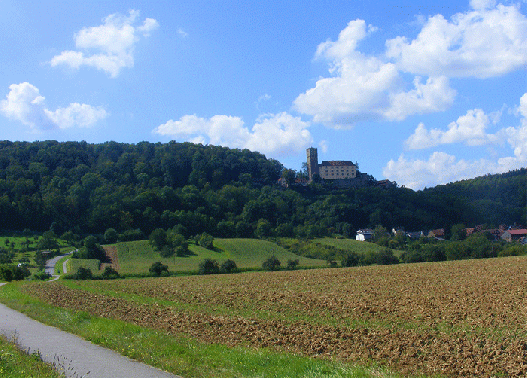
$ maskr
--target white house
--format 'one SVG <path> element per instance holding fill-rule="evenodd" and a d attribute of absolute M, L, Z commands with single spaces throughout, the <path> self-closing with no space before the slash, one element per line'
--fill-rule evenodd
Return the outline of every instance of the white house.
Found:
<path fill-rule="evenodd" d="M 359 241 L 366 241 L 372 239 L 374 235 L 373 231 L 370 229 L 366 229 L 362 230 L 358 230 L 356 234 L 356 240 Z"/>

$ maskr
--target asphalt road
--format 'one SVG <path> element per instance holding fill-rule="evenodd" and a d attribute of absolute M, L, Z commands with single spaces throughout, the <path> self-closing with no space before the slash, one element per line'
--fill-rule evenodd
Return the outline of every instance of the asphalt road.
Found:
<path fill-rule="evenodd" d="M 93 344 L 79 337 L 60 330 L 54 327 L 48 326 L 29 318 L 25 315 L 0 304 L 0 334 L 6 336 L 8 340 L 15 341 L 21 349 L 28 351 L 32 353 L 37 351 L 41 354 L 42 360 L 53 365 L 59 371 L 63 372 L 66 377 L 87 378 L 181 378 L 123 356 L 111 350 Z M 53 262 L 47 260 L 46 269 L 52 269 L 58 259 Z"/>

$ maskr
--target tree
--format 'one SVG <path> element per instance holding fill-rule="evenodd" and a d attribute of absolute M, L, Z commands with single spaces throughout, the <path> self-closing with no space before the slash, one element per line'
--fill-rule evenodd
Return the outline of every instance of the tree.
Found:
<path fill-rule="evenodd" d="M 288 259 L 287 264 L 287 270 L 295 270 L 299 264 L 299 259 L 294 259 L 296 260 L 290 259 Z"/>
<path fill-rule="evenodd" d="M 58 242 L 57 242 L 55 233 L 54 232 L 50 230 L 43 233 L 37 244 L 37 248 L 40 250 L 58 250 L 59 248 Z"/>
<path fill-rule="evenodd" d="M 113 228 L 107 228 L 104 234 L 104 239 L 106 243 L 111 244 L 117 242 L 118 236 L 118 235 L 117 231 Z"/>
<path fill-rule="evenodd" d="M 202 233 L 199 238 L 198 240 L 198 244 L 203 247 L 211 250 L 214 248 L 213 245 L 213 240 L 214 240 L 213 236 L 210 235 L 206 233 Z"/>
<path fill-rule="evenodd" d="M 168 266 L 163 264 L 160 262 L 154 262 L 149 269 L 150 274 L 157 277 L 162 276 L 168 276 L 169 274 Z"/>
<path fill-rule="evenodd" d="M 360 262 L 360 257 L 357 253 L 351 252 L 350 252 L 346 255 L 345 255 L 341 262 L 341 266 L 344 267 L 351 267 L 358 266 Z"/>
<path fill-rule="evenodd" d="M 462 240 L 466 239 L 466 228 L 464 224 L 456 224 L 451 227 L 451 233 L 450 240 L 455 241 Z"/>
<path fill-rule="evenodd" d="M 219 273 L 220 269 L 220 268 L 217 261 L 212 259 L 205 259 L 199 264 L 199 268 L 198 270 L 199 274 L 205 275 L 208 274 L 215 274 Z"/>
<path fill-rule="evenodd" d="M 92 279 L 93 275 L 92 274 L 91 269 L 83 267 L 79 267 L 77 271 L 74 275 L 74 279 L 79 280 L 87 280 Z"/>
<path fill-rule="evenodd" d="M 155 228 L 151 233 L 149 237 L 149 242 L 151 246 L 159 251 L 163 249 L 163 248 L 167 243 L 167 234 L 165 230 L 160 228 Z"/>
<path fill-rule="evenodd" d="M 223 273 L 229 274 L 234 273 L 238 270 L 236 263 L 233 260 L 229 259 L 225 261 L 224 261 L 221 266 L 220 268 L 220 272 Z"/>
<path fill-rule="evenodd" d="M 107 266 L 102 274 L 102 278 L 105 279 L 114 279 L 119 278 L 119 274 L 113 267 L 109 266 Z"/>
<path fill-rule="evenodd" d="M 262 267 L 265 270 L 271 271 L 275 271 L 280 269 L 281 262 L 273 255 L 274 256 L 272 256 L 263 262 Z"/>
<path fill-rule="evenodd" d="M 255 233 L 257 237 L 261 239 L 271 236 L 271 231 L 272 227 L 270 222 L 266 219 L 259 219 L 257 225 Z"/>

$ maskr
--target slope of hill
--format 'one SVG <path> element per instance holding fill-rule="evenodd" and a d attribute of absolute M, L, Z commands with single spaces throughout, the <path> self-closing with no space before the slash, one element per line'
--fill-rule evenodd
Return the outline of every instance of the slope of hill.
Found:
<path fill-rule="evenodd" d="M 521 223 L 526 224 L 525 169 L 501 175 L 493 175 L 416 192 L 406 188 L 389 188 L 369 187 L 337 189 L 323 183 L 287 188 L 278 185 L 277 180 L 284 171 L 281 164 L 258 153 L 221 147 L 172 142 L 164 144 L 143 142 L 135 144 L 109 142 L 102 144 L 48 141 L 31 143 L 2 141 L 0 148 L 0 230 L 21 231 L 25 229 L 40 231 L 52 229 L 58 236 L 69 230 L 73 234 L 101 234 L 110 229 L 117 230 L 121 241 L 146 239 L 155 228 L 166 229 L 176 227 L 186 238 L 205 232 L 221 238 L 284 237 L 314 238 L 339 234 L 353 238 L 356 229 L 381 225 L 386 228 L 403 227 L 408 230 L 447 229 L 458 223 L 469 225 L 486 223 L 490 225 Z"/>
<path fill-rule="evenodd" d="M 520 169 L 501 174 L 488 175 L 439 186 L 430 189 L 424 190 L 424 194 L 432 196 L 452 196 L 463 200 L 471 206 L 474 212 L 472 216 L 465 222 L 472 224 L 488 223 L 492 225 L 506 224 L 511 225 L 515 223 L 527 225 L 527 205 L 527 168 Z"/>
<path fill-rule="evenodd" d="M 327 267 L 326 261 L 298 256 L 268 241 L 253 239 L 214 239 L 215 250 L 211 250 L 195 245 L 189 245 L 191 255 L 184 257 L 178 257 L 162 258 L 151 246 L 147 240 L 122 243 L 117 244 L 120 269 L 120 274 L 146 274 L 152 263 L 159 261 L 168 266 L 171 272 L 180 272 L 197 271 L 200 263 L 205 259 L 216 259 L 219 264 L 228 259 L 233 259 L 239 268 L 247 269 L 261 268 L 262 264 L 267 258 L 274 256 L 278 258 L 284 266 L 289 259 L 298 260 L 301 267 Z"/>

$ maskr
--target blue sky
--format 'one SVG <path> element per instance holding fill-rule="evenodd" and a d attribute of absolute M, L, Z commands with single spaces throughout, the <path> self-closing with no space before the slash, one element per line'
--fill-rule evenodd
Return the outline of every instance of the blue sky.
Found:
<path fill-rule="evenodd" d="M 287 168 L 300 169 L 308 147 L 318 147 L 320 160 L 351 160 L 358 163 L 361 171 L 416 189 L 527 166 L 527 6 L 524 2 L 481 0 L 468 2 L 444 1 L 439 5 L 427 5 L 422 1 L 263 1 L 259 2 L 217 1 L 24 1 L 0 0 L 0 127 L 2 140 L 84 140 L 88 142 L 188 141 L 258 151 L 283 163 Z"/>

